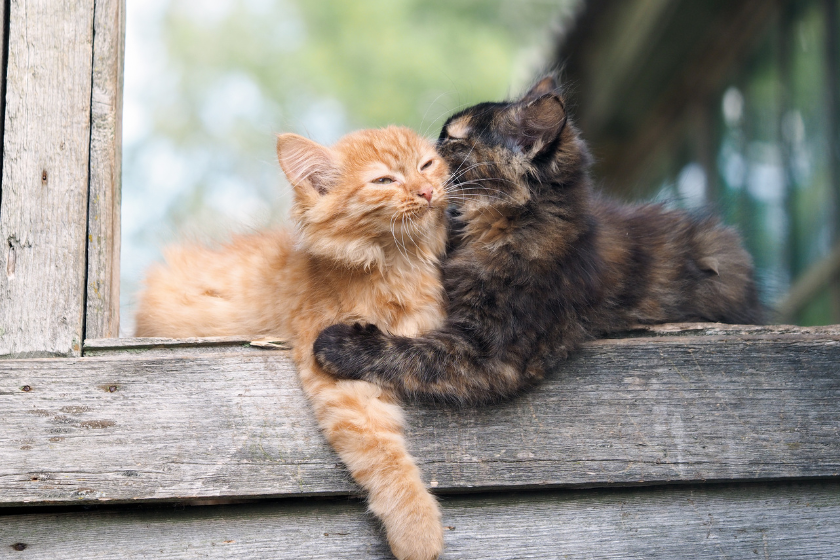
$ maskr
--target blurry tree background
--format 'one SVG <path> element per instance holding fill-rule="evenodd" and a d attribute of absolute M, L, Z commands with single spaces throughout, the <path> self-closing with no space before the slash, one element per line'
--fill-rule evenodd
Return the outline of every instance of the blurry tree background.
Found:
<path fill-rule="evenodd" d="M 230 232 L 251 230 L 284 221 L 291 196 L 274 157 L 274 134 L 293 130 L 328 145 L 352 129 L 402 123 L 434 138 L 443 120 L 457 108 L 483 100 L 496 100 L 518 93 L 541 69 L 558 26 L 577 4 L 574 0 L 316 0 L 129 0 L 127 17 L 124 112 L 121 281 L 121 335 L 132 335 L 134 303 L 145 269 L 160 256 L 160 247 L 180 239 L 223 240 Z"/>
<path fill-rule="evenodd" d="M 760 296 L 769 309 L 768 321 L 808 325 L 840 324 L 840 0 L 587 0 L 567 34 L 561 37 L 551 59 L 564 66 L 564 78 L 573 83 L 574 118 L 594 155 L 593 176 L 602 189 L 627 200 L 651 199 L 693 211 L 710 208 L 740 232 L 755 264 Z"/>

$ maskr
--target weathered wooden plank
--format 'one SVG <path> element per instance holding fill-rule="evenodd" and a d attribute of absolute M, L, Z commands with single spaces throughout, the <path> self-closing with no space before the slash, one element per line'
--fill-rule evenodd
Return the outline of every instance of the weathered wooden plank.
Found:
<path fill-rule="evenodd" d="M 795 335 L 803 337 L 813 336 L 822 339 L 833 336 L 840 336 L 840 325 L 812 327 L 800 327 L 792 325 L 736 325 L 702 322 L 704 323 L 677 323 L 650 325 L 639 325 L 628 331 L 613 334 L 609 338 L 689 336 L 766 336 Z M 251 338 L 243 335 L 224 337 L 199 337 L 178 339 L 170 338 L 114 338 L 86 339 L 84 343 L 84 356 L 97 356 L 128 353 L 135 354 L 163 353 L 171 355 L 175 353 L 197 353 L 218 352 L 221 348 L 238 349 L 251 345 Z M 290 347 L 287 342 L 266 338 L 276 345 Z"/>
<path fill-rule="evenodd" d="M 96 339 L 85 341 L 84 350 L 84 356 L 97 356 L 126 354 L 150 356 L 156 355 L 218 354 L 228 352 L 265 352 L 260 346 L 253 345 L 250 338 L 243 336 L 237 337 L 212 337 L 179 339 L 161 338 L 140 338 Z M 289 345 L 281 341 L 272 341 L 272 345 L 288 350 Z"/>
<path fill-rule="evenodd" d="M 657 484 L 671 481 L 736 480 L 839 476 L 840 465 L 840 334 L 831 329 L 795 329 L 797 333 L 760 331 L 744 336 L 676 336 L 603 340 L 590 343 L 536 389 L 508 403 L 477 409 L 457 410 L 440 407 L 409 407 L 407 414 L 408 443 L 431 487 L 444 491 L 491 488 Z M 0 503 L 19 504 L 252 497 L 352 493 L 356 490 L 336 456 L 325 446 L 298 386 L 294 369 L 285 352 L 133 356 L 5 361 L 0 372 Z"/>
<path fill-rule="evenodd" d="M 83 332 L 86 224 L 90 135 L 91 70 L 93 30 L 93 0 L 12 0 L 10 4 L 9 47 L 6 92 L 2 204 L 0 213 L 0 356 L 63 356 L 80 355 Z"/>
<path fill-rule="evenodd" d="M 718 323 L 701 322 L 697 323 L 676 323 L 649 325 L 638 325 L 629 331 L 616 333 L 606 338 L 655 337 L 694 337 L 724 336 L 748 339 L 762 336 L 764 340 L 776 339 L 783 340 L 786 336 L 791 335 L 805 339 L 812 337 L 817 340 L 827 340 L 833 337 L 840 337 L 840 325 L 834 325 L 811 327 L 801 327 L 793 325 L 778 324 L 774 325 L 735 325 Z M 133 339 L 138 341 L 144 339 Z"/>
<path fill-rule="evenodd" d="M 5 92 L 7 69 L 6 28 L 6 24 L 8 20 L 8 14 L 6 8 L 6 2 L 0 2 L 0 145 L 2 145 L 4 135 L 5 119 Z M 2 156 L 0 156 L 0 206 L 2 203 L 2 194 L 3 190 L 2 181 Z"/>
<path fill-rule="evenodd" d="M 577 558 L 615 560 L 632 558 L 701 560 L 722 558 L 835 559 L 840 538 L 840 489 L 837 483 L 812 482 L 803 484 L 759 485 L 727 487 L 629 489 L 617 492 L 591 491 L 531 493 L 496 496 L 483 495 L 451 496 L 442 500 L 446 548 L 443 558 L 450 560 L 483 558 L 512 559 Z M 391 558 L 376 523 L 358 502 L 313 500 L 216 507 L 6 516 L 0 526 L 0 544 L 3 557 L 36 559 L 235 558 L 380 559 Z"/>
<path fill-rule="evenodd" d="M 88 206 L 87 271 L 85 334 L 87 338 L 119 337 L 119 297 L 120 233 L 122 105 L 125 17 L 125 0 L 95 0 L 90 149 L 90 186 Z"/>
<path fill-rule="evenodd" d="M 85 339 L 83 352 L 85 356 L 100 356 L 126 354 L 151 356 L 152 355 L 175 355 L 254 351 L 259 352 L 265 351 L 257 343 L 268 341 L 274 349 L 291 349 L 290 343 L 270 338 L 254 341 L 244 336 L 189 338 L 180 339 L 166 338 L 117 338 Z M 762 336 L 769 337 L 787 335 L 806 337 L 812 336 L 821 339 L 833 336 L 840 337 L 840 326 L 804 327 L 789 325 L 732 325 L 716 323 L 673 323 L 654 325 L 639 325 L 629 331 L 613 334 L 610 338 L 693 336 Z"/>

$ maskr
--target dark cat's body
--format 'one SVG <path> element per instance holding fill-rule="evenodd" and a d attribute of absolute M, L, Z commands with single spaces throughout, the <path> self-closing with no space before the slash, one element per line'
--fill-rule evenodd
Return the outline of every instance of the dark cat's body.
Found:
<path fill-rule="evenodd" d="M 442 328 L 417 338 L 390 336 L 373 327 L 335 325 L 322 332 L 315 344 L 316 357 L 325 370 L 339 377 L 371 380 L 407 396 L 476 404 L 507 397 L 544 376 L 547 367 L 586 340 L 636 324 L 679 321 L 760 322 L 761 314 L 750 257 L 741 246 L 738 235 L 709 216 L 698 217 L 657 205 L 624 206 L 593 196 L 589 182 L 587 149 L 567 117 L 553 80 L 546 78 L 517 103 L 483 103 L 453 116 L 444 127 L 437 147 L 452 169 L 457 190 L 451 198 L 458 206 L 452 249 L 444 265 L 444 284 L 449 301 L 447 322 Z"/>

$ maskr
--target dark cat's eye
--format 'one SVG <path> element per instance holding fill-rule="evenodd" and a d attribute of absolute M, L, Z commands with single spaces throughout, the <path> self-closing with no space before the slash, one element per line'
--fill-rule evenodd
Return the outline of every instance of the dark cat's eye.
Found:
<path fill-rule="evenodd" d="M 377 184 L 390 184 L 394 182 L 394 179 L 390 177 L 382 177 L 375 179 L 370 183 Z"/>
<path fill-rule="evenodd" d="M 434 162 L 434 160 L 429 160 L 421 166 L 420 170 L 423 171 L 424 171 L 431 167 Z"/>

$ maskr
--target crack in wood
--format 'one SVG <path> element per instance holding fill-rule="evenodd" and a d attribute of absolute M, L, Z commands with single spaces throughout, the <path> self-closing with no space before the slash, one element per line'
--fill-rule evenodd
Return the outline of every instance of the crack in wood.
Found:
<path fill-rule="evenodd" d="M 7 278 L 10 280 L 14 279 L 15 275 L 16 261 L 16 253 L 11 237 L 8 241 L 7 258 L 6 257 L 7 265 L 6 270 L 7 274 Z"/>

